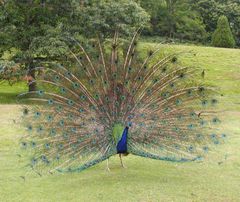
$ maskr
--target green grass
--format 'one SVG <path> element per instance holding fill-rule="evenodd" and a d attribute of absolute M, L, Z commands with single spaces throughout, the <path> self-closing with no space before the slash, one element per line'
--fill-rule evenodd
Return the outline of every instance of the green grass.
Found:
<path fill-rule="evenodd" d="M 6 81 L 1 83 L 0 84 L 0 104 L 12 104 L 17 103 L 17 95 L 18 95 L 23 92 L 27 91 L 28 88 L 26 83 L 22 82 L 19 82 L 11 86 Z"/>
<path fill-rule="evenodd" d="M 160 49 L 160 55 L 163 51 L 164 53 L 175 52 L 182 52 L 178 59 L 184 66 L 197 67 L 205 70 L 205 79 L 211 83 L 221 88 L 224 93 L 231 95 L 236 94 L 240 94 L 240 49 L 232 49 L 220 48 L 197 46 L 175 45 L 160 45 L 163 50 Z M 145 52 L 150 49 L 156 47 L 156 44 L 152 43 L 140 43 L 140 48 Z"/>
<path fill-rule="evenodd" d="M 240 201 L 240 114 L 239 106 L 240 84 L 240 50 L 228 49 L 222 49 L 192 46 L 174 46 L 168 50 L 182 50 L 186 51 L 193 50 L 197 56 L 190 54 L 184 54 L 180 59 L 183 64 L 201 67 L 206 70 L 206 80 L 222 88 L 227 100 L 231 103 L 235 103 L 231 109 L 224 113 L 225 121 L 224 128 L 228 133 L 230 137 L 227 144 L 220 146 L 218 153 L 222 158 L 216 162 L 214 156 L 210 156 L 206 161 L 199 163 L 194 162 L 190 163 L 173 163 L 142 158 L 130 155 L 123 159 L 128 169 L 121 169 L 118 158 L 114 157 L 110 159 L 111 173 L 105 172 L 105 161 L 81 173 L 66 174 L 40 177 L 31 173 L 28 175 L 24 166 L 24 157 L 17 157 L 18 139 L 23 133 L 17 124 L 13 124 L 16 114 L 19 109 L 19 105 L 0 105 L 0 201 L 87 201 L 196 201 Z M 25 88 L 24 83 L 11 88 L 5 84 L 0 86 L 0 91 L 1 99 L 7 91 L 7 98 L 4 97 L 5 102 L 15 103 L 11 99 Z M 141 45 L 145 48 L 154 45 L 145 43 Z M 19 176 L 26 175 L 25 181 Z"/>

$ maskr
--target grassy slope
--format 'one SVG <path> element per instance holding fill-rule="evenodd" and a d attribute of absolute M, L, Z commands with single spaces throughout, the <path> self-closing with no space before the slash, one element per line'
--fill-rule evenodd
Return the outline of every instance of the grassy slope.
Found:
<path fill-rule="evenodd" d="M 229 144 L 222 146 L 219 152 L 223 156 L 227 152 L 227 160 L 216 161 L 212 160 L 201 163 L 189 163 L 179 164 L 140 158 L 131 155 L 124 159 L 129 169 L 120 169 L 117 157 L 112 158 L 110 162 L 112 170 L 110 173 L 104 172 L 105 162 L 102 163 L 81 173 L 40 177 L 33 174 L 26 178 L 25 182 L 19 177 L 25 174 L 25 169 L 22 160 L 18 158 L 16 154 L 17 142 L 16 138 L 20 136 L 21 132 L 17 126 L 13 124 L 13 119 L 19 107 L 15 105 L 0 105 L 0 201 L 214 201 L 240 201 L 240 151 L 239 147 L 240 143 L 240 127 L 240 112 L 235 105 L 231 110 L 225 113 L 226 119 L 225 127 L 228 132 L 232 134 L 233 138 L 229 139 Z M 174 46 L 173 50 L 192 50 L 196 53 L 196 57 L 186 53 L 181 61 L 185 64 L 202 67 L 206 70 L 206 79 L 223 88 L 224 94 L 229 94 L 228 101 L 239 103 L 237 97 L 240 93 L 240 50 L 222 49 L 210 48 L 191 46 Z M 22 84 L 10 89 L 8 86 L 0 86 L 0 98 L 2 98 L 4 92 L 12 91 L 11 95 L 14 95 L 26 87 Z M 3 102 L 8 102 L 12 99 L 9 95 Z M 145 48 L 153 44 L 144 44 Z"/>

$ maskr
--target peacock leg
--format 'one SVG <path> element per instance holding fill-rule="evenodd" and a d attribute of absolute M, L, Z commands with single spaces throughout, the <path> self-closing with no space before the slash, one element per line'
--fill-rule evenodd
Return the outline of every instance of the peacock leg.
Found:
<path fill-rule="evenodd" d="M 109 158 L 107 158 L 107 164 L 106 171 L 110 172 L 109 163 Z"/>
<path fill-rule="evenodd" d="M 122 159 L 122 154 L 119 154 L 121 165 L 123 168 L 126 168 L 126 166 L 124 166 Z"/>

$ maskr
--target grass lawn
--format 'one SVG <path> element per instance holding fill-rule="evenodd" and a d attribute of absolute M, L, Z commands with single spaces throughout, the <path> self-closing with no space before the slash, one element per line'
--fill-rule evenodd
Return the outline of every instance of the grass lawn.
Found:
<path fill-rule="evenodd" d="M 13 104 L 17 102 L 17 95 L 18 95 L 23 92 L 27 90 L 28 88 L 26 83 L 24 82 L 20 82 L 11 86 L 6 81 L 1 83 L 0 84 L 0 103 L 3 104 Z"/>
<path fill-rule="evenodd" d="M 26 174 L 26 169 L 24 166 L 24 157 L 18 157 L 18 139 L 21 135 L 22 131 L 17 124 L 13 124 L 20 106 L 19 105 L 6 103 L 14 103 L 13 98 L 19 93 L 26 88 L 25 84 L 18 84 L 12 88 L 5 84 L 0 86 L 0 103 L 4 103 L 0 105 L 0 202 L 11 201 L 54 201 L 143 201 L 224 201 L 240 201 L 240 100 L 240 50 L 228 49 L 222 49 L 192 46 L 170 46 L 168 50 L 181 50 L 188 51 L 192 50 L 196 55 L 186 53 L 180 58 L 183 64 L 201 67 L 206 70 L 206 79 L 210 82 L 222 88 L 229 106 L 224 106 L 229 110 L 224 113 L 225 120 L 224 127 L 230 136 L 226 145 L 221 145 L 218 152 L 223 158 L 217 161 L 212 155 L 206 161 L 198 163 L 194 162 L 190 163 L 173 163 L 142 158 L 131 155 L 124 158 L 127 169 L 121 169 L 117 156 L 110 159 L 111 172 L 105 172 L 105 161 L 81 173 L 65 174 L 56 174 L 52 176 L 46 176 L 40 177 L 32 173 Z M 145 43 L 140 45 L 144 48 L 154 45 L 150 43 Z M 26 175 L 25 182 L 20 176 Z"/>

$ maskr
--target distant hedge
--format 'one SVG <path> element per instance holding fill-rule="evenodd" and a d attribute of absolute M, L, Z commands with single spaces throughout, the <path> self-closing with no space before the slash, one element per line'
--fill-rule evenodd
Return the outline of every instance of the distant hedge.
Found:
<path fill-rule="evenodd" d="M 216 47 L 220 47 L 231 48 L 235 46 L 235 40 L 231 31 L 228 20 L 226 16 L 220 16 L 217 23 L 217 28 L 213 34 L 212 37 L 212 45 Z"/>

